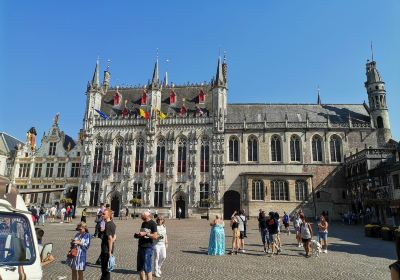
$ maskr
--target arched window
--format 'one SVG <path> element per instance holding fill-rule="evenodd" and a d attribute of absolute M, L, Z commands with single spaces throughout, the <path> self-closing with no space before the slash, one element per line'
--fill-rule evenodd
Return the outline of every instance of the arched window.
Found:
<path fill-rule="evenodd" d="M 209 143 L 207 138 L 206 137 L 201 140 L 201 145 L 200 164 L 200 172 L 209 172 Z"/>
<path fill-rule="evenodd" d="M 182 173 L 186 172 L 186 139 L 182 138 L 179 140 L 178 147 L 178 173 Z"/>
<path fill-rule="evenodd" d="M 207 200 L 209 197 L 209 190 L 210 192 L 209 184 L 207 183 L 200 183 L 200 207 L 208 207 L 210 206 Z"/>
<path fill-rule="evenodd" d="M 100 173 L 101 171 L 102 164 L 103 148 L 103 144 L 102 140 L 98 139 L 96 143 L 94 154 L 93 167 L 93 173 Z"/>
<path fill-rule="evenodd" d="M 239 142 L 237 138 L 232 137 L 229 141 L 229 161 L 232 162 L 238 162 L 239 160 Z"/>
<path fill-rule="evenodd" d="M 317 162 L 321 162 L 323 160 L 322 155 L 323 155 L 322 148 L 322 139 L 320 136 L 316 135 L 312 138 L 312 145 L 313 161 Z"/>
<path fill-rule="evenodd" d="M 252 185 L 252 200 L 264 200 L 265 195 L 264 194 L 264 188 L 263 181 L 259 180 L 253 180 Z"/>
<path fill-rule="evenodd" d="M 377 127 L 380 128 L 384 128 L 383 121 L 382 117 L 380 116 L 378 116 L 377 119 Z"/>
<path fill-rule="evenodd" d="M 299 201 L 303 201 L 308 199 L 308 191 L 307 184 L 306 182 L 301 180 L 297 180 L 295 184 L 295 188 L 296 200 Z"/>
<path fill-rule="evenodd" d="M 271 200 L 276 200 L 289 201 L 289 194 L 288 183 L 285 181 L 272 181 L 271 184 Z"/>
<path fill-rule="evenodd" d="M 341 162 L 341 144 L 339 136 L 333 135 L 330 140 L 330 146 L 331 162 Z"/>
<path fill-rule="evenodd" d="M 164 169 L 165 163 L 164 165 L 165 159 L 165 141 L 164 139 L 160 139 L 158 142 L 157 146 L 156 163 L 156 172 L 160 173 L 164 173 Z"/>
<path fill-rule="evenodd" d="M 135 172 L 137 173 L 141 173 L 143 172 L 144 148 L 144 140 L 142 139 L 138 139 L 137 141 L 136 148 L 135 167 Z"/>
<path fill-rule="evenodd" d="M 257 161 L 258 159 L 258 146 L 257 139 L 254 137 L 250 137 L 248 141 L 248 161 Z"/>
<path fill-rule="evenodd" d="M 123 149 L 123 143 L 121 139 L 118 139 L 116 143 L 114 155 L 114 165 L 113 172 L 116 173 L 120 173 L 122 169 L 122 165 Z"/>
<path fill-rule="evenodd" d="M 282 160 L 281 151 L 281 142 L 279 137 L 275 135 L 271 138 L 271 158 L 272 162 L 279 162 Z"/>
<path fill-rule="evenodd" d="M 300 162 L 301 160 L 300 154 L 301 156 L 300 147 L 300 138 L 296 135 L 292 135 L 290 141 L 290 151 L 291 161 L 296 162 Z"/>

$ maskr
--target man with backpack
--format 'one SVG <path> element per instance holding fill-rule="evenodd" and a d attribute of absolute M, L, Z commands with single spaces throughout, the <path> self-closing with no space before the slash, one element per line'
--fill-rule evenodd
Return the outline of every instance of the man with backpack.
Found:
<path fill-rule="evenodd" d="M 284 226 L 288 236 L 289 234 L 290 236 L 289 221 L 289 217 L 286 212 L 284 212 L 283 221 Z"/>
<path fill-rule="evenodd" d="M 269 234 L 269 238 L 271 250 L 271 256 L 275 255 L 274 254 L 274 248 L 275 250 L 277 255 L 279 253 L 279 249 L 277 245 L 278 222 L 277 221 L 275 218 L 275 213 L 273 212 L 269 212 L 269 219 L 267 223 L 267 226 Z"/>

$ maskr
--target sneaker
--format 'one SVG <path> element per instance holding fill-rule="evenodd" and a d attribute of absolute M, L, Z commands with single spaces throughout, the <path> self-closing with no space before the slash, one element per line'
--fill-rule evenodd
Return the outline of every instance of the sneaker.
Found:
<path fill-rule="evenodd" d="M 155 273 L 155 277 L 158 278 L 162 277 L 161 276 L 159 273 Z"/>
<path fill-rule="evenodd" d="M 301 245 L 303 244 L 299 243 L 298 246 L 300 248 L 303 246 Z"/>
<path fill-rule="evenodd" d="M 247 252 L 243 249 L 239 250 L 243 253 Z"/>
<path fill-rule="evenodd" d="M 322 251 L 324 252 L 322 253 L 328 253 L 328 250 L 326 249 Z"/>
<path fill-rule="evenodd" d="M 269 254 L 272 252 L 270 251 L 272 250 L 268 249 L 267 252 Z"/>

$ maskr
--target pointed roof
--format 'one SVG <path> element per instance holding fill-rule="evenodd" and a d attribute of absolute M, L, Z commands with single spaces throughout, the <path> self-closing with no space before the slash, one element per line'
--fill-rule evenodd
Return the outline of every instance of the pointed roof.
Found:
<path fill-rule="evenodd" d="M 150 89 L 158 89 L 160 86 L 159 80 L 158 63 L 158 57 L 157 59 L 154 67 L 153 74 L 151 84 L 149 86 Z"/>
<path fill-rule="evenodd" d="M 23 142 L 16 138 L 3 132 L 0 132 L 0 152 L 2 152 L 5 154 L 7 154 L 15 150 L 18 144 L 23 144 Z"/>
<path fill-rule="evenodd" d="M 226 85 L 225 80 L 223 74 L 223 70 L 221 61 L 221 57 L 219 57 L 218 60 L 217 70 L 215 82 L 215 86 L 220 87 L 225 87 Z"/>
<path fill-rule="evenodd" d="M 96 61 L 96 65 L 95 69 L 91 83 L 91 86 L 94 87 L 98 87 L 100 85 L 99 74 L 99 60 Z"/>

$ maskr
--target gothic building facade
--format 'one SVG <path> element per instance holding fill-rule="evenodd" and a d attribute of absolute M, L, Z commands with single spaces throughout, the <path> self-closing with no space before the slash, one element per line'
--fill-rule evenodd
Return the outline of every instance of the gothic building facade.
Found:
<path fill-rule="evenodd" d="M 132 198 L 139 198 L 141 208 L 157 209 L 160 214 L 172 210 L 173 216 L 180 207 L 186 217 L 203 217 L 207 211 L 223 213 L 227 219 L 235 209 L 244 208 L 250 216 L 257 216 L 259 209 L 292 212 L 300 207 L 310 215 L 327 210 L 333 218 L 348 210 L 345 178 L 342 166 L 345 156 L 367 147 L 384 147 L 391 137 L 385 88 L 374 61 L 366 63 L 366 85 L 369 104 L 322 104 L 318 94 L 317 104 L 228 104 L 227 61 L 219 59 L 215 76 L 209 83 L 181 85 L 168 84 L 167 76 L 160 82 L 156 61 L 152 78 L 145 87 L 118 88 L 110 86 L 110 71 L 104 70 L 104 81 L 100 84 L 100 71 L 98 62 L 92 79 L 88 84 L 86 109 L 81 133 L 82 149 L 81 159 L 82 167 L 78 198 L 80 207 L 96 207 L 101 202 L 110 203 L 114 210 L 130 205 Z"/>
<path fill-rule="evenodd" d="M 71 198 L 73 205 L 76 205 L 76 200 L 80 178 L 80 162 L 81 144 L 60 130 L 58 123 L 58 115 L 56 115 L 54 121 L 47 134 L 44 133 L 39 147 L 36 147 L 36 132 L 35 128 L 31 128 L 27 133 L 27 138 L 25 143 L 19 143 L 17 147 L 15 158 L 15 163 L 11 179 L 12 183 L 16 186 L 27 205 L 42 205 L 49 207 L 63 198 Z"/>

